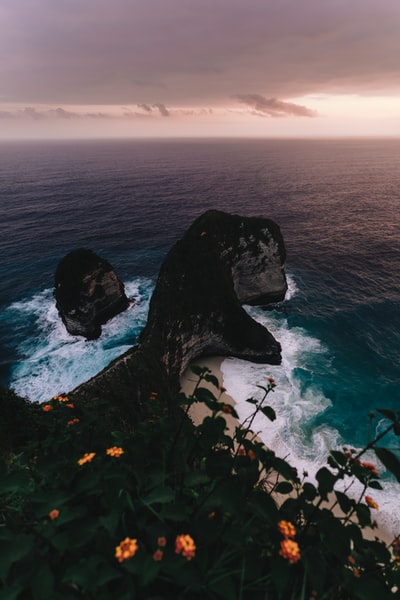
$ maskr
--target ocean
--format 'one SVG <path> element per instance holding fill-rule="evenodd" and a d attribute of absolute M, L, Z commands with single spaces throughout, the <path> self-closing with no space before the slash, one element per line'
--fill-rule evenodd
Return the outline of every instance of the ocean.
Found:
<path fill-rule="evenodd" d="M 274 376 L 278 385 L 269 402 L 277 411 L 278 421 L 257 420 L 255 427 L 267 444 L 309 473 L 311 478 L 330 450 L 344 446 L 360 448 L 385 425 L 378 412 L 369 433 L 369 412 L 381 408 L 400 409 L 400 139 L 272 140 L 201 140 L 20 141 L 0 143 L 0 317 L 0 382 L 32 400 L 43 401 L 56 394 L 70 390 L 93 375 L 135 343 L 145 322 L 150 298 L 160 266 L 169 248 L 201 213 L 212 208 L 242 215 L 261 215 L 275 220 L 281 228 L 287 251 L 288 294 L 286 300 L 268 309 L 248 308 L 253 316 L 268 327 L 282 345 L 283 359 L 281 366 L 257 365 L 228 357 L 222 364 L 225 388 L 237 399 L 239 416 L 244 417 L 249 406 L 245 398 L 257 395 L 267 376 Z M 58 262 L 70 249 L 88 247 L 111 262 L 135 304 L 104 326 L 102 338 L 89 342 L 68 335 L 57 314 L 53 294 L 54 275 Z M 376 521 L 400 533 L 399 484 L 386 475 L 385 491 L 372 494 L 381 506 Z M 399 438 L 387 439 L 387 447 L 399 450 Z"/>

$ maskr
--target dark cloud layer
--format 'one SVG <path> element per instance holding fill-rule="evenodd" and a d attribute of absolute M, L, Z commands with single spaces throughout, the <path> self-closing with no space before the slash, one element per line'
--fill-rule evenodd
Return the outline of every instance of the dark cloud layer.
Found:
<path fill-rule="evenodd" d="M 191 0 L 187 2 L 180 0 L 84 0 L 7 0 L 0 5 L 0 96 L 4 102 L 19 102 L 29 105 L 44 103 L 59 105 L 74 104 L 140 104 L 144 113 L 157 109 L 162 116 L 168 116 L 167 106 L 224 105 L 234 97 L 261 115 L 308 115 L 308 109 L 290 103 L 290 99 L 309 93 L 357 93 L 361 94 L 396 93 L 400 88 L 400 0 L 302 0 Z M 72 118 L 60 111 L 58 118 Z"/>

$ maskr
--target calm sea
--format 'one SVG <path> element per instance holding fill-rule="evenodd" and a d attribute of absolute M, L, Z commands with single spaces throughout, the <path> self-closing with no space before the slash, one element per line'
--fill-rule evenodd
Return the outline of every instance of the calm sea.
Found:
<path fill-rule="evenodd" d="M 256 425 L 266 441 L 284 455 L 292 456 L 311 473 L 330 449 L 345 444 L 360 448 L 368 439 L 368 412 L 380 407 L 400 410 L 400 140 L 256 140 L 16 142 L 0 144 L 0 315 L 0 380 L 24 396 L 42 401 L 89 378 L 134 343 L 146 320 L 148 303 L 161 262 L 170 246 L 180 237 L 196 217 L 208 209 L 214 208 L 243 215 L 263 215 L 279 223 L 287 246 L 287 271 L 290 283 L 288 298 L 272 310 L 250 309 L 255 318 L 266 324 L 283 345 L 283 364 L 279 367 L 260 366 L 228 358 L 223 365 L 225 385 L 239 400 L 239 413 L 246 414 L 246 397 L 254 396 L 267 375 L 273 375 L 279 385 L 270 400 L 280 417 L 275 423 L 261 421 Z M 69 336 L 58 319 L 53 297 L 53 276 L 59 260 L 70 250 L 84 245 L 111 262 L 136 304 L 106 325 L 102 339 L 91 342 Z M 382 507 L 380 518 L 400 526 L 397 483 L 388 482 L 384 493 L 375 493 Z M 374 425 L 374 433 L 385 425 L 378 417 Z M 388 446 L 399 447 L 399 440 L 393 437 Z"/>

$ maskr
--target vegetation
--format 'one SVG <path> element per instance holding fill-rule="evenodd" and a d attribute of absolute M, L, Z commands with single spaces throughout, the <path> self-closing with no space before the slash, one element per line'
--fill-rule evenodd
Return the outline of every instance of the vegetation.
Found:
<path fill-rule="evenodd" d="M 238 600 L 384 599 L 397 597 L 400 586 L 400 538 L 387 545 L 378 539 L 368 540 L 363 533 L 374 528 L 373 512 L 378 510 L 371 491 L 380 488 L 377 469 L 372 463 L 363 461 L 365 450 L 373 451 L 400 482 L 400 463 L 392 452 L 377 445 L 385 432 L 400 434 L 400 412 L 381 411 L 388 420 L 387 430 L 358 453 L 351 450 L 332 451 L 327 465 L 318 471 L 315 485 L 258 441 L 252 430 L 254 415 L 260 412 L 273 421 L 276 413 L 265 402 L 276 386 L 272 378 L 267 380 L 260 399 L 248 399 L 255 406 L 252 418 L 228 431 L 225 417 L 236 414 L 214 375 L 206 368 L 192 367 L 199 379 L 191 396 L 178 395 L 183 411 L 180 419 L 166 416 L 162 397 L 155 390 L 149 397 L 149 416 L 131 433 L 107 430 L 107 422 L 95 416 L 98 408 L 76 406 L 65 396 L 56 397 L 36 411 L 37 424 L 46 435 L 25 444 L 22 452 L 5 455 L 0 466 L 0 600 L 132 600 L 193 599 Z M 363 491 L 357 501 L 335 488 L 339 482 L 349 482 L 355 478 L 363 484 Z M 210 413 L 198 427 L 186 416 L 193 402 L 206 404 Z"/>

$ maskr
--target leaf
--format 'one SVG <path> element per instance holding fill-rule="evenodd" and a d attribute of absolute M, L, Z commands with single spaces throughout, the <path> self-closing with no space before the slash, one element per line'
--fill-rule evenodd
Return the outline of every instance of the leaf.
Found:
<path fill-rule="evenodd" d="M 219 381 L 217 377 L 211 374 L 208 374 L 204 375 L 204 380 L 205 380 L 213 385 L 217 388 L 219 388 Z"/>
<path fill-rule="evenodd" d="M 316 477 L 319 484 L 318 488 L 320 494 L 323 499 L 327 499 L 328 494 L 332 491 L 335 483 L 336 483 L 337 477 L 330 472 L 327 468 L 323 467 L 317 472 Z"/>
<path fill-rule="evenodd" d="M 175 492 L 170 488 L 164 486 L 152 491 L 147 497 L 142 500 L 146 505 L 150 505 L 158 503 L 163 504 L 172 502 L 175 498 Z"/>
<path fill-rule="evenodd" d="M 344 466 L 346 465 L 348 459 L 344 454 L 343 452 L 337 451 L 331 451 L 331 455 L 336 463 L 337 463 L 336 467 L 337 469 L 337 465 Z M 331 462 L 331 466 L 333 466 Z"/>
<path fill-rule="evenodd" d="M 311 502 L 315 499 L 317 495 L 317 491 L 315 487 L 315 486 L 308 482 L 307 482 L 303 484 L 303 495 L 305 499 Z"/>
<path fill-rule="evenodd" d="M 397 420 L 395 413 L 392 410 L 388 409 L 377 409 L 379 413 L 380 413 L 393 422 L 396 422 Z"/>
<path fill-rule="evenodd" d="M 292 492 L 293 488 L 292 484 L 291 483 L 286 481 L 279 482 L 275 489 L 276 492 L 282 494 L 288 494 Z"/>
<path fill-rule="evenodd" d="M 269 406 L 267 406 L 261 408 L 261 412 L 270 419 L 268 420 L 274 421 L 276 418 L 276 414 L 273 408 Z"/>
<path fill-rule="evenodd" d="M 379 481 L 375 480 L 368 482 L 368 486 L 374 489 L 382 490 L 383 488 Z"/>
<path fill-rule="evenodd" d="M 33 576 L 31 584 L 32 588 L 33 598 L 36 600 L 51 600 L 53 596 L 54 586 L 54 576 L 52 572 L 46 564 L 42 564 Z"/>
<path fill-rule="evenodd" d="M 246 402 L 250 403 L 254 405 L 257 405 L 258 404 L 258 400 L 252 397 L 247 399 L 246 398 Z"/>
<path fill-rule="evenodd" d="M 335 494 L 338 502 L 341 509 L 344 514 L 348 514 L 352 508 L 354 503 L 346 494 L 342 492 L 336 491 Z"/>
<path fill-rule="evenodd" d="M 209 370 L 207 367 L 196 365 L 192 365 L 191 364 L 190 369 L 192 372 L 200 377 L 209 372 Z"/>
<path fill-rule="evenodd" d="M 396 478 L 399 483 L 400 481 L 400 462 L 396 456 L 390 451 L 384 448 L 376 447 L 374 449 L 376 454 L 378 458 L 384 465 Z"/>

